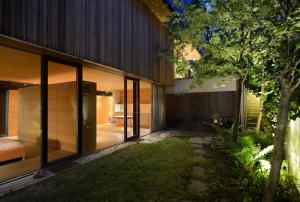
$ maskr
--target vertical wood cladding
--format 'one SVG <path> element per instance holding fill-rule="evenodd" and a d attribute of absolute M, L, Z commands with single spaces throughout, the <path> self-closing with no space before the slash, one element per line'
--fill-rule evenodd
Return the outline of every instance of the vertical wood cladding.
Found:
<path fill-rule="evenodd" d="M 213 122 L 213 115 L 218 114 L 222 119 L 225 124 L 232 123 L 234 117 L 234 113 L 235 109 L 233 105 L 235 99 L 236 99 L 234 91 L 230 91 L 226 92 L 216 92 L 198 93 L 174 94 L 168 94 L 166 97 L 167 102 L 166 109 L 166 119 L 168 127 L 187 126 L 192 126 L 198 123 L 206 122 L 211 123 Z"/>
<path fill-rule="evenodd" d="M 146 6 L 146 5 L 139 0 L 0 0 L 0 33 L 6 35 L 53 49 L 95 62 L 116 68 L 131 73 L 145 77 L 164 84 L 172 84 L 173 80 L 173 70 L 172 65 L 168 64 L 167 60 L 159 57 L 160 51 L 171 46 L 171 40 L 168 36 L 165 29 L 162 24 Z"/>

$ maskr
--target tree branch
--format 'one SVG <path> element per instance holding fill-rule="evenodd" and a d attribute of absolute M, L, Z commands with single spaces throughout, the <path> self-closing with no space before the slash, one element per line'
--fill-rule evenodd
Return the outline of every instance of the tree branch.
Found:
<path fill-rule="evenodd" d="M 209 42 L 206 43 L 214 47 L 220 51 L 224 52 L 224 50 L 213 44 Z M 234 61 L 232 62 L 235 62 L 235 60 L 230 54 L 230 58 Z"/>
<path fill-rule="evenodd" d="M 293 87 L 291 90 L 291 92 L 294 92 L 300 85 L 300 77 L 297 82 Z"/>

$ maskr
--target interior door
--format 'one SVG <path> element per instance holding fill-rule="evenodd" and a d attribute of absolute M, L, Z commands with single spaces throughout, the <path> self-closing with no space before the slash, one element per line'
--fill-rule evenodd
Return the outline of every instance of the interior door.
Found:
<path fill-rule="evenodd" d="M 124 99 L 125 97 L 124 104 L 125 108 L 124 112 L 124 116 L 125 136 L 125 140 L 129 140 L 130 139 L 139 137 L 139 80 L 134 79 L 130 78 L 126 77 L 128 78 L 125 78 L 125 88 Z"/>

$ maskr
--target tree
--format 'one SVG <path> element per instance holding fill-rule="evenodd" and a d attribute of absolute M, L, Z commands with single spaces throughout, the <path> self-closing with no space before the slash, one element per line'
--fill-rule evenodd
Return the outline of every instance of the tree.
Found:
<path fill-rule="evenodd" d="M 275 85 L 279 88 L 280 96 L 280 100 L 278 108 L 277 121 L 275 135 L 274 148 L 272 158 L 270 174 L 263 200 L 264 201 L 274 201 L 274 194 L 279 183 L 281 165 L 284 152 L 284 146 L 286 129 L 288 122 L 289 110 L 291 102 L 296 91 L 300 84 L 300 6 L 299 1 L 287 0 L 283 0 L 281 1 L 275 2 L 276 15 L 272 22 L 266 24 L 266 29 L 268 29 L 271 34 L 272 38 L 269 45 L 269 54 L 266 59 L 275 71 L 272 75 L 275 80 Z"/>
<path fill-rule="evenodd" d="M 215 7 L 209 10 L 202 6 L 178 4 L 184 8 L 182 13 L 175 13 L 171 16 L 168 26 L 175 39 L 175 47 L 184 47 L 185 44 L 192 44 L 196 48 L 203 46 L 205 51 L 204 55 L 200 61 L 193 62 L 191 67 L 194 71 L 198 83 L 201 83 L 202 79 L 222 76 L 233 75 L 244 84 L 258 93 L 260 92 L 262 84 L 269 93 L 265 102 L 271 101 L 268 99 L 272 96 L 280 98 L 265 104 L 265 108 L 270 107 L 279 110 L 274 113 L 277 117 L 274 142 L 274 148 L 272 158 L 270 175 L 266 188 L 263 201 L 273 201 L 275 192 L 279 183 L 281 166 L 284 150 L 285 134 L 289 116 L 297 117 L 300 113 L 299 102 L 300 68 L 300 16 L 299 1 L 295 0 L 219 0 Z M 180 51 L 175 51 L 175 64 L 178 59 L 182 60 Z M 236 116 L 234 130 L 236 132 L 238 121 Z"/>
<path fill-rule="evenodd" d="M 218 1 L 218 4 L 200 2 L 195 5 L 186 5 L 178 3 L 178 5 L 184 8 L 182 12 L 173 14 L 168 24 L 169 29 L 175 39 L 175 48 L 182 47 L 187 44 L 192 44 L 196 48 L 201 47 L 204 53 L 201 60 L 193 62 L 191 67 L 195 73 L 196 83 L 201 84 L 202 80 L 206 78 L 229 76 L 233 76 L 237 81 L 237 90 L 235 106 L 236 107 L 233 128 L 233 136 L 234 140 L 238 141 L 241 95 L 241 90 L 249 74 L 249 70 L 254 66 L 257 55 L 252 54 L 254 50 L 256 51 L 262 47 L 263 42 L 259 37 L 263 38 L 260 32 L 259 34 L 260 22 L 255 21 L 253 17 L 258 18 L 261 14 L 257 8 L 260 7 L 265 8 L 265 12 L 271 10 L 261 2 L 247 1 L 230 0 L 232 1 Z M 179 60 L 182 64 L 183 59 L 180 51 L 175 51 L 175 65 Z M 207 4 L 209 8 L 205 7 Z"/>

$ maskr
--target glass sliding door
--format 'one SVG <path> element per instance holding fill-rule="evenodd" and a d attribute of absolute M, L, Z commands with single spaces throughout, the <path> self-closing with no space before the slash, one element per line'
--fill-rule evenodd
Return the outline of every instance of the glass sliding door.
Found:
<path fill-rule="evenodd" d="M 124 142 L 124 77 L 92 68 L 84 67 L 83 70 L 83 152 L 90 152 L 96 150 L 101 149 Z"/>
<path fill-rule="evenodd" d="M 39 169 L 41 164 L 40 157 L 41 149 L 41 89 L 41 71 L 40 69 L 41 59 L 39 55 L 34 54 L 2 46 L 0 46 L 0 182 L 22 175 L 26 174 Z"/>
<path fill-rule="evenodd" d="M 134 138 L 139 136 L 139 81 L 134 79 L 129 78 L 125 78 L 125 105 L 126 105 L 125 112 L 125 118 L 124 116 L 126 134 L 125 135 L 126 140 Z"/>
<path fill-rule="evenodd" d="M 77 153 L 77 108 L 77 74 L 76 67 L 63 64 L 51 61 L 48 61 L 48 134 L 47 138 L 48 146 L 48 162 L 49 162 Z"/>
<path fill-rule="evenodd" d="M 140 121 L 140 136 L 143 136 L 149 134 L 151 131 L 152 110 L 152 87 L 151 83 L 140 81 L 139 101 L 140 115 L 139 113 Z"/>

